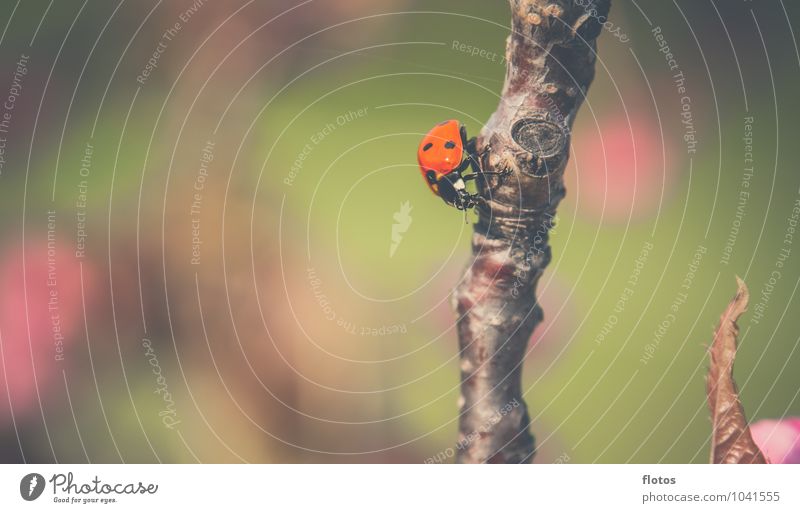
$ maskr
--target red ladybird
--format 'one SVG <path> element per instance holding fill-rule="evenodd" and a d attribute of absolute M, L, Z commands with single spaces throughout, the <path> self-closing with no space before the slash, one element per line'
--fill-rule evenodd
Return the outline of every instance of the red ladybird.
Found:
<path fill-rule="evenodd" d="M 476 149 L 476 138 L 467 139 L 466 128 L 457 120 L 447 120 L 433 127 L 423 138 L 418 149 L 418 160 L 421 172 L 432 192 L 443 199 L 446 203 L 460 210 L 464 210 L 474 207 L 480 199 L 480 195 L 467 193 L 465 182 L 483 175 L 502 174 L 500 173 L 483 173 L 480 164 L 482 155 L 487 152 L 488 148 L 478 156 Z M 471 165 L 475 174 L 465 176 L 461 174 Z"/>

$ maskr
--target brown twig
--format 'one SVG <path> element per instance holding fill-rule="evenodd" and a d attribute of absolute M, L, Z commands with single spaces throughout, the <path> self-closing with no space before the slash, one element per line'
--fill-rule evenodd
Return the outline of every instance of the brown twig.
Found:
<path fill-rule="evenodd" d="M 746 311 L 749 299 L 749 292 L 744 282 L 737 277 L 738 290 L 736 294 L 722 315 L 709 351 L 710 357 L 710 365 L 707 377 L 707 396 L 712 419 L 711 463 L 767 463 L 766 459 L 752 438 L 733 376 L 733 366 L 736 354 L 739 329 L 736 321 Z"/>
<path fill-rule="evenodd" d="M 507 176 L 489 178 L 478 186 L 484 201 L 480 204 L 472 243 L 474 259 L 454 295 L 461 352 L 461 411 L 458 461 L 464 463 L 528 463 L 534 455 L 534 440 L 529 430 L 529 417 L 521 392 L 521 369 L 528 341 L 543 315 L 535 296 L 536 283 L 552 257 L 548 237 L 558 203 L 565 193 L 563 174 L 567 162 L 571 124 L 594 76 L 596 40 L 610 6 L 610 0 L 509 0 L 512 12 L 512 31 L 506 47 L 507 73 L 500 104 L 480 135 L 477 148 L 488 151 L 482 159 L 483 170 L 496 172 L 511 171 Z"/>

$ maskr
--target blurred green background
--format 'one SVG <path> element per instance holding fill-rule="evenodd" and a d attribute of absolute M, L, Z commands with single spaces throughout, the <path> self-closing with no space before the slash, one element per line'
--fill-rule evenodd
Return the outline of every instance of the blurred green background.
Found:
<path fill-rule="evenodd" d="M 475 135 L 497 105 L 504 75 L 503 52 L 510 14 L 506 2 L 385 1 L 43 1 L 5 2 L 0 11 L 0 99 L 19 92 L 0 112 L 8 120 L 0 179 L 0 338 L 3 354 L 0 385 L 0 452 L 3 462 L 421 462 L 455 445 L 458 410 L 458 350 L 448 298 L 469 260 L 470 224 L 427 191 L 416 166 L 416 145 L 423 134 L 438 121 L 458 117 Z M 554 258 L 538 287 L 546 318 L 531 341 L 522 382 L 538 444 L 537 463 L 706 462 L 710 429 L 704 394 L 705 348 L 740 275 L 752 288 L 751 310 L 744 318 L 736 375 L 750 420 L 800 414 L 798 367 L 800 249 L 787 240 L 800 186 L 796 124 L 800 61 L 790 25 L 800 12 L 792 3 L 672 2 L 618 0 L 599 42 L 596 79 L 574 125 L 567 188 L 552 241 Z M 392 254 L 394 217 L 408 201 L 412 221 Z M 672 71 L 652 31 L 659 26 L 678 67 Z M 476 55 L 455 49 L 462 43 L 486 52 Z M 688 130 L 697 138 L 694 148 L 683 139 Z"/>

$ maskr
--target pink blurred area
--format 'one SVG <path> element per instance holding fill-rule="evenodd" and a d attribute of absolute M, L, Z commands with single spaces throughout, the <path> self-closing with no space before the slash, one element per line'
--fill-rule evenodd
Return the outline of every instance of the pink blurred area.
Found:
<path fill-rule="evenodd" d="M 83 289 L 87 296 L 91 294 L 93 280 L 87 266 L 83 269 L 70 252 L 61 245 L 38 242 L 24 245 L 16 244 L 0 256 L 0 282 L 3 286 L 0 302 L 0 335 L 2 339 L 0 367 L 0 420 L 7 421 L 13 416 L 25 415 L 38 407 L 38 399 L 60 372 L 63 355 L 82 325 L 83 308 L 81 280 L 83 276 Z M 45 240 L 41 235 L 37 240 Z"/>
<path fill-rule="evenodd" d="M 800 417 L 795 417 L 778 420 L 768 419 L 759 421 L 751 425 L 751 431 L 755 442 L 761 449 L 770 463 L 781 464 L 800 464 Z"/>
<path fill-rule="evenodd" d="M 601 116 L 596 124 L 583 123 L 576 127 L 576 132 L 573 136 L 572 156 L 569 165 L 571 169 L 565 174 L 569 189 L 576 192 L 579 212 L 593 219 L 603 218 L 605 222 L 620 223 L 630 218 L 634 220 L 656 216 L 663 195 L 673 182 L 668 161 L 665 169 L 663 156 L 664 146 L 667 142 L 661 138 L 657 119 L 649 117 L 639 108 L 627 112 L 616 112 Z M 665 153 L 669 156 L 669 147 Z"/>

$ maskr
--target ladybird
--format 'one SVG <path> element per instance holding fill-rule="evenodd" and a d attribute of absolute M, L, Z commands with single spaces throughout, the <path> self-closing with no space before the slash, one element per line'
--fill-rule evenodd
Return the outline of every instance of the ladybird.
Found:
<path fill-rule="evenodd" d="M 436 125 L 423 137 L 418 149 L 418 161 L 421 173 L 431 191 L 449 205 L 461 210 L 466 210 L 475 206 L 482 198 L 477 194 L 470 194 L 466 189 L 466 182 L 485 175 L 501 175 L 506 173 L 487 173 L 482 171 L 480 163 L 484 154 L 489 151 L 488 147 L 479 155 L 476 149 L 476 138 L 468 139 L 465 126 L 457 120 L 448 120 Z M 472 166 L 473 174 L 464 176 L 463 171 Z"/>

